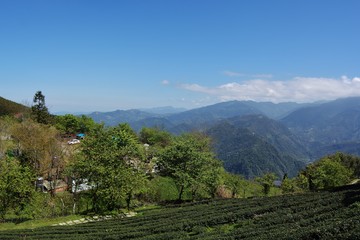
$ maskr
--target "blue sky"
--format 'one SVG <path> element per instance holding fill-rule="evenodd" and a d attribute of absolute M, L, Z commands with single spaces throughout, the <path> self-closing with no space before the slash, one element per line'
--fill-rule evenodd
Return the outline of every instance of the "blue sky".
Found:
<path fill-rule="evenodd" d="M 354 0 L 304 0 L 300 1 L 276 0 L 272 1 L 264 0 L 241 1 L 236 0 L 81 0 L 22 0 L 0 1 L 0 96 L 29 106 L 36 91 L 41 90 L 46 98 L 46 102 L 51 112 L 65 111 L 74 112 L 109 111 L 120 109 L 142 108 L 166 106 L 193 108 L 230 100 L 247 100 L 281 102 L 287 101 L 308 102 L 351 96 L 360 96 L 360 1 Z"/>

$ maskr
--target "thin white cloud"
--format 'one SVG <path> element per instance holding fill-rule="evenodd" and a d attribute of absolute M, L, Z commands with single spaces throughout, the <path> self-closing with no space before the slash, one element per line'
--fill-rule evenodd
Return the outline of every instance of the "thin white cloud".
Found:
<path fill-rule="evenodd" d="M 195 92 L 198 92 L 210 94 L 217 94 L 217 91 L 214 87 L 213 89 L 211 88 L 201 86 L 197 84 L 182 84 L 181 83 L 180 88 Z"/>
<path fill-rule="evenodd" d="M 170 83 L 170 81 L 166 80 L 164 80 L 160 83 L 164 85 L 169 85 Z"/>
<path fill-rule="evenodd" d="M 273 75 L 271 74 L 253 74 L 255 75 L 250 75 L 251 77 L 258 78 L 273 78 Z"/>
<path fill-rule="evenodd" d="M 181 88 L 191 91 L 205 94 L 217 97 L 220 101 L 239 100 L 249 100 L 260 101 L 283 102 L 291 101 L 300 102 L 309 102 L 321 100 L 330 100 L 352 96 L 360 96 L 360 77 L 348 78 L 347 76 L 343 76 L 338 79 L 331 78 L 311 77 L 296 77 L 287 81 L 271 81 L 267 79 L 259 79 L 240 82 L 233 82 L 214 87 L 208 87 L 195 84 L 185 84 L 181 85 Z"/>
<path fill-rule="evenodd" d="M 245 74 L 237 72 L 229 71 L 225 71 L 222 73 L 226 76 L 233 77 L 238 77 L 245 76 Z"/>
<path fill-rule="evenodd" d="M 223 73 L 225 76 L 232 77 L 241 77 L 258 78 L 271 78 L 274 76 L 271 74 L 247 74 L 238 72 L 230 71 L 223 71 Z"/>

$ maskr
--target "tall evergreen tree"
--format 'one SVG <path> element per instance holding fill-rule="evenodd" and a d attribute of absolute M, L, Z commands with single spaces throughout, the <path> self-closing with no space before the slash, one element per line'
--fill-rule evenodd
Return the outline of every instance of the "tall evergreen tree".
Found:
<path fill-rule="evenodd" d="M 31 114 L 33 118 L 36 122 L 44 124 L 48 124 L 51 123 L 51 116 L 45 103 L 45 97 L 42 93 L 41 91 L 37 91 L 35 95 L 34 96 L 33 101 L 34 105 L 31 108 Z"/>

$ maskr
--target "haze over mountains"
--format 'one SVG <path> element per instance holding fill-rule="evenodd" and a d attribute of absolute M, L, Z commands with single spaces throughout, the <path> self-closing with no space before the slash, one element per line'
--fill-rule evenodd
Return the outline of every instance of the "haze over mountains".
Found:
<path fill-rule="evenodd" d="M 98 122 L 102 122 L 109 126 L 121 123 L 129 123 L 132 128 L 137 131 L 144 127 L 156 127 L 177 134 L 190 131 L 201 131 L 212 137 L 215 150 L 218 158 L 222 160 L 226 169 L 231 172 L 238 173 L 250 178 L 269 172 L 274 172 L 280 177 L 285 173 L 291 176 L 295 175 L 310 162 L 326 155 L 339 151 L 351 154 L 360 155 L 360 97 L 351 97 L 323 103 L 302 104 L 294 103 L 282 103 L 276 104 L 268 102 L 238 101 L 230 101 L 190 110 L 177 109 L 169 107 L 150 109 L 117 110 L 112 112 L 94 112 L 88 115 Z M 22 107 L 14 102 L 14 111 L 9 111 L 13 102 L 2 99 L 2 112 L 14 113 Z"/>
<path fill-rule="evenodd" d="M 237 101 L 230 101 L 190 110 L 175 113 L 165 112 L 161 114 L 143 110 L 132 110 L 101 113 L 93 113 L 89 115 L 99 122 L 111 125 L 127 122 L 137 131 L 144 127 L 157 127 L 178 134 L 188 131 L 202 131 L 214 138 L 214 147 L 218 156 L 224 163 L 227 170 L 245 175 L 247 177 L 253 177 L 269 172 L 275 172 L 280 176 L 286 173 L 292 177 L 309 162 L 317 159 L 325 155 L 339 151 L 360 155 L 360 97 L 351 97 L 323 103 L 300 104 L 296 103 L 282 103 L 276 104 L 269 102 Z"/>

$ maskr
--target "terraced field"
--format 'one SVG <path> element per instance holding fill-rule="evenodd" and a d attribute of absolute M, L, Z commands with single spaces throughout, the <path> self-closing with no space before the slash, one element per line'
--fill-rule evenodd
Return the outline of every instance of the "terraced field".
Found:
<path fill-rule="evenodd" d="M 115 219 L 81 224 L 70 226 L 58 226 L 39 228 L 31 230 L 16 230 L 0 232 L 0 239 L 152 239 L 156 240 L 165 239 L 360 239 L 360 185 L 356 184 L 339 188 L 335 190 L 295 195 L 286 195 L 268 198 L 246 199 L 229 199 L 209 200 L 198 202 L 166 206 L 161 208 L 138 212 L 137 216 L 129 218 Z"/>

